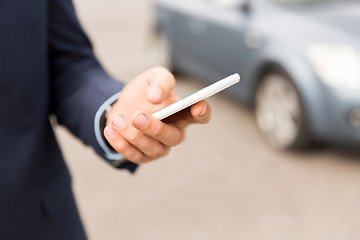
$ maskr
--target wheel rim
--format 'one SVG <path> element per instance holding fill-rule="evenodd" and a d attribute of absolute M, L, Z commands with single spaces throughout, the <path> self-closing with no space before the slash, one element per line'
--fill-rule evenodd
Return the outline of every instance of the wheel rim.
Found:
<path fill-rule="evenodd" d="M 300 100 L 296 90 L 290 82 L 289 80 L 282 76 L 277 74 L 267 75 L 259 87 L 256 96 L 256 118 L 259 129 L 266 139 L 269 144 L 274 147 L 283 149 L 292 147 L 296 142 L 300 133 L 302 112 L 301 111 Z"/>

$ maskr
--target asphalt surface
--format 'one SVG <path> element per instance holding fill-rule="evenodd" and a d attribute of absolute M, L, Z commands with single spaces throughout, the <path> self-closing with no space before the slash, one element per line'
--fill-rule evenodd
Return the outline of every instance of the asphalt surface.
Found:
<path fill-rule="evenodd" d="M 187 141 L 174 149 L 168 157 L 143 166 L 133 175 L 112 168 L 63 128 L 57 126 L 57 134 L 72 174 L 74 189 L 83 221 L 90 239 L 113 240 L 117 239 L 138 240 L 231 239 L 360 239 L 360 153 L 333 147 L 324 147 L 306 152 L 296 153 L 275 151 L 266 146 L 257 131 L 251 111 L 223 95 L 219 94 L 209 99 L 214 114 L 211 123 L 204 126 L 196 125 L 189 128 L 187 134 Z M 130 80 L 138 74 L 152 65 L 147 60 L 147 44 L 152 18 L 150 1 L 76 0 L 77 9 L 86 30 L 91 37 L 99 57 L 108 71 L 119 79 Z M 187 76 L 178 79 L 176 90 L 179 96 L 184 96 L 204 86 L 198 79 Z"/>

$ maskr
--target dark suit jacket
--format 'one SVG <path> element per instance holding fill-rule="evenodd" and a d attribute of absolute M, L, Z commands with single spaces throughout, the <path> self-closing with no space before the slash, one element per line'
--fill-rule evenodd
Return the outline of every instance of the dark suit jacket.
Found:
<path fill-rule="evenodd" d="M 122 89 L 123 85 L 108 76 L 95 58 L 90 42 L 82 30 L 76 16 L 71 0 L 0 0 L 0 198 L 0 239 L 68 239 L 84 239 L 85 235 L 73 199 L 70 176 L 61 154 L 49 121 L 49 115 L 55 114 L 59 123 L 64 125 L 87 144 L 92 146 L 98 153 L 102 154 L 93 131 L 95 113 L 101 104 L 114 93 Z M 133 170 L 133 165 L 125 164 L 120 167 Z"/>

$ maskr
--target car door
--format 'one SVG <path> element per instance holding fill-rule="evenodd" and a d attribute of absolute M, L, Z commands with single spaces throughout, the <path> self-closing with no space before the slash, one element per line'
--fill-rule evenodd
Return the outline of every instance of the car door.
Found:
<path fill-rule="evenodd" d="M 183 40 L 182 44 L 184 48 L 192 58 L 197 60 L 199 65 L 201 65 L 212 73 L 214 80 L 225 75 L 237 72 L 241 72 L 241 68 L 245 67 L 248 49 L 245 45 L 243 40 L 247 25 L 248 18 L 245 11 L 242 10 L 238 1 L 234 0 L 230 1 L 222 0 L 193 0 L 193 7 L 187 17 L 183 19 L 182 27 L 187 28 L 188 33 Z"/>

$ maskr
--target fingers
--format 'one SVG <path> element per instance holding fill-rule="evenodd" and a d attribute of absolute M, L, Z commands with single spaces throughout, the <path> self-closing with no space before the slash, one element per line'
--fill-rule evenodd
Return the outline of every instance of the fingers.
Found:
<path fill-rule="evenodd" d="M 110 125 L 104 129 L 104 134 L 107 140 L 115 150 L 124 156 L 128 160 L 138 164 L 143 162 L 144 161 L 148 160 L 142 152 L 133 146 L 120 135 L 118 133 L 116 129 L 115 129 Z"/>
<path fill-rule="evenodd" d="M 146 113 L 142 112 L 136 112 L 133 117 L 131 123 L 134 127 L 138 129 L 144 134 L 160 142 L 166 146 L 171 147 L 175 146 L 182 142 L 185 137 L 185 133 L 183 129 L 178 128 L 175 126 L 170 124 L 166 124 L 159 120 Z"/>
<path fill-rule="evenodd" d="M 193 105 L 189 108 L 187 108 L 178 113 L 175 114 L 163 120 L 167 123 L 170 123 L 181 129 L 185 129 L 188 125 L 196 123 L 204 124 L 209 122 L 211 118 L 212 113 L 210 105 L 205 101 L 203 100 Z"/>
<path fill-rule="evenodd" d="M 106 138 L 113 148 L 129 160 L 136 163 L 144 163 L 159 158 L 168 154 L 171 147 L 175 146 L 182 142 L 185 138 L 185 127 L 192 123 L 207 123 L 211 117 L 211 109 L 209 105 L 206 101 L 201 101 L 176 117 L 177 119 L 170 124 L 167 124 L 153 117 L 147 113 L 138 111 L 133 116 L 130 123 L 124 119 L 124 117 L 119 114 L 115 115 L 110 122 L 109 126 L 105 128 L 104 133 Z"/>
<path fill-rule="evenodd" d="M 156 104 L 160 103 L 169 96 L 172 92 L 175 86 L 175 79 L 173 75 L 165 68 L 161 67 L 158 67 L 151 69 L 145 73 L 147 81 L 150 86 L 147 97 L 152 103 Z"/>
<path fill-rule="evenodd" d="M 154 159 L 156 159 L 166 155 L 169 153 L 170 149 L 169 147 L 154 139 L 146 135 L 140 131 L 133 127 L 120 115 L 115 115 L 108 126 L 104 130 L 104 134 L 106 138 L 113 148 L 122 155 L 129 160 L 136 163 L 144 163 Z"/>
<path fill-rule="evenodd" d="M 192 118 L 193 118 L 193 122 L 196 123 L 204 124 L 209 122 L 211 118 L 212 113 L 210 105 L 205 101 L 203 100 L 193 105 L 190 110 Z"/>

